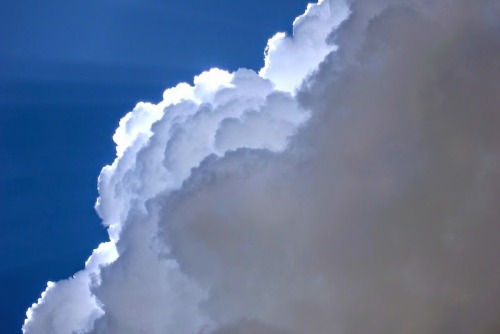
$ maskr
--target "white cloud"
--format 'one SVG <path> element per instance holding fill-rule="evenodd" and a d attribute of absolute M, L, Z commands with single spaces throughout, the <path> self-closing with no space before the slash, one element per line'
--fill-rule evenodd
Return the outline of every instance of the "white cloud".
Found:
<path fill-rule="evenodd" d="M 309 4 L 305 13 L 294 20 L 293 27 L 293 35 L 289 36 L 281 32 L 273 36 L 268 42 L 265 57 L 265 66 L 259 71 L 259 75 L 272 81 L 278 90 L 293 92 L 300 84 L 306 76 L 312 72 L 328 53 L 335 49 L 335 45 L 328 45 L 325 41 L 334 28 L 338 26 L 348 15 L 348 8 L 343 1 L 326 1 L 322 0 L 315 4 Z"/>
<path fill-rule="evenodd" d="M 202 303 L 208 293 L 180 269 L 168 246 L 163 244 L 158 237 L 159 206 L 151 205 L 150 199 L 180 188 L 193 169 L 211 155 L 222 157 L 227 151 L 241 148 L 266 149 L 279 152 L 286 148 L 288 139 L 310 115 L 295 100 L 295 89 L 334 46 L 326 44 L 326 36 L 347 14 L 344 2 L 332 0 L 309 6 L 306 12 L 295 21 L 293 36 L 276 35 L 269 41 L 264 68 L 258 73 L 244 68 L 232 73 L 219 69 L 211 69 L 195 77 L 193 85 L 182 83 L 165 91 L 162 102 L 158 104 L 140 103 L 121 120 L 113 138 L 116 144 L 117 157 L 112 165 L 104 167 L 99 177 L 99 198 L 96 204 L 96 209 L 109 231 L 110 241 L 99 246 L 86 263 L 85 268 L 69 279 L 50 284 L 37 303 L 28 310 L 23 332 L 28 334 L 104 333 L 195 333 L 205 328 L 215 328 L 214 321 L 202 311 Z"/>

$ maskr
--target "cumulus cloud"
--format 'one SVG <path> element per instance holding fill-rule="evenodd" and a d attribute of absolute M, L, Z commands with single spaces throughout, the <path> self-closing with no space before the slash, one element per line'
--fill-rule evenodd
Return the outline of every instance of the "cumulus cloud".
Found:
<path fill-rule="evenodd" d="M 109 232 L 110 242 L 101 245 L 88 260 L 84 269 L 67 280 L 49 284 L 39 301 L 29 309 L 23 329 L 24 333 L 162 333 L 169 332 L 196 333 L 213 325 L 213 320 L 202 312 L 199 306 L 209 293 L 183 272 L 158 233 L 159 211 L 148 208 L 147 201 L 180 188 L 193 169 L 209 156 L 222 157 L 228 151 L 240 148 L 265 149 L 277 152 L 286 148 L 288 139 L 309 116 L 309 111 L 299 105 L 295 97 L 295 89 L 303 78 L 314 70 L 327 52 L 335 48 L 326 42 L 326 35 L 346 17 L 346 3 L 340 2 L 331 11 L 329 1 L 321 1 L 317 4 L 310 5 L 305 13 L 295 21 L 293 36 L 280 35 L 281 46 L 274 43 L 267 51 L 265 65 L 260 74 L 252 70 L 241 69 L 233 73 L 214 68 L 195 77 L 192 84 L 182 83 L 165 91 L 162 102 L 158 104 L 140 103 L 122 119 L 113 139 L 116 143 L 117 157 L 113 164 L 104 168 L 99 177 L 99 197 L 95 206 Z M 280 87 L 279 62 L 300 66 L 300 73 L 295 74 L 290 86 Z M 301 59 L 286 60 L 292 56 L 290 47 L 303 52 Z M 321 34 L 307 34 L 313 26 L 322 28 Z M 317 48 L 321 55 L 313 57 Z M 279 41 L 274 37 L 269 44 Z"/>
<path fill-rule="evenodd" d="M 164 92 L 164 101 L 157 105 L 142 103 L 122 119 L 114 138 L 117 144 L 117 160 L 100 173 L 97 209 L 110 232 L 111 241 L 98 247 L 83 270 L 68 280 L 52 283 L 28 312 L 24 333 L 250 333 L 257 334 L 300 333 L 496 333 L 500 328 L 499 316 L 500 270 L 497 259 L 500 252 L 500 131 L 500 44 L 497 17 L 500 13 L 496 1 L 403 1 L 353 0 L 346 4 L 332 0 L 309 6 L 305 13 L 294 21 L 294 36 L 275 35 L 268 43 L 265 66 L 259 73 L 243 69 L 230 73 L 215 68 L 196 77 L 193 85 L 181 84 Z"/>

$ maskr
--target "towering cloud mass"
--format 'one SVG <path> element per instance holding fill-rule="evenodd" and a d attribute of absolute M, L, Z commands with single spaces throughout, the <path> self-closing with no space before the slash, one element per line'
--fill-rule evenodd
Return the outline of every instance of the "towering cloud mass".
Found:
<path fill-rule="evenodd" d="M 268 43 L 264 68 L 257 73 L 243 68 L 231 74 L 215 68 L 196 77 L 193 85 L 181 84 L 166 91 L 159 105 L 141 103 L 123 118 L 114 136 L 118 158 L 100 174 L 97 209 L 109 231 L 110 241 L 97 247 L 83 270 L 70 279 L 49 284 L 38 303 L 28 310 L 24 333 L 106 333 L 211 333 L 215 334 L 342 333 L 497 333 L 500 329 L 500 266 L 497 259 L 500 254 L 500 91 L 500 8 L 496 0 L 407 1 L 399 0 L 354 0 L 348 3 L 324 0 L 309 6 L 304 15 L 295 20 L 293 37 L 277 33 Z"/>

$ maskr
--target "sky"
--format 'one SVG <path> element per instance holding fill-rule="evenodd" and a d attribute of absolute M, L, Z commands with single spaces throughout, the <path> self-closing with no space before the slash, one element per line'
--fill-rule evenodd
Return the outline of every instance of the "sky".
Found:
<path fill-rule="evenodd" d="M 0 199 L 3 204 L 0 213 L 0 275 L 2 300 L 0 318 L 3 333 L 18 333 L 25 317 L 26 310 L 39 296 L 47 281 L 63 279 L 83 268 L 83 264 L 95 247 L 108 237 L 93 207 L 97 196 L 97 176 L 104 165 L 113 161 L 115 154 L 112 136 L 120 118 L 139 101 L 159 101 L 165 89 L 181 81 L 191 81 L 194 75 L 213 66 L 234 70 L 240 67 L 261 68 L 266 40 L 278 31 L 290 30 L 292 19 L 303 11 L 306 1 L 181 1 L 135 0 L 115 1 L 20 1 L 7 0 L 0 3 L 0 140 L 1 159 Z"/>
<path fill-rule="evenodd" d="M 159 2 L 88 2 L 69 7 L 67 3 L 31 7 L 31 20 L 25 7 L 17 3 L 2 23 L 14 31 L 1 37 L 9 47 L 2 53 L 5 109 L 2 136 L 16 144 L 7 145 L 5 203 L 6 227 L 4 285 L 6 314 L 23 314 L 12 327 L 26 334 L 159 334 L 172 333 L 239 334 L 458 333 L 489 334 L 499 332 L 500 176 L 500 24 L 500 4 L 494 0 L 320 0 L 309 5 L 289 1 L 241 4 L 218 2 L 216 6 Z M 20 291 L 32 294 L 19 313 L 15 309 L 21 301 Z M 157 27 L 164 20 L 172 24 L 163 30 Z M 13 224 L 28 220 L 26 229 Z M 21 26 L 14 13 L 25 18 Z"/>

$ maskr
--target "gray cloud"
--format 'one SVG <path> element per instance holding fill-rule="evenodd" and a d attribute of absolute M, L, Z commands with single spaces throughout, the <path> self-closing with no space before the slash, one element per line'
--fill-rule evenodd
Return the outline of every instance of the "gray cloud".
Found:
<path fill-rule="evenodd" d="M 247 320 L 243 320 L 236 323 L 226 326 L 215 331 L 214 334 L 252 334 L 256 333 L 267 334 L 292 334 L 291 332 L 278 328 L 270 326 L 254 321 Z"/>
<path fill-rule="evenodd" d="M 172 195 L 157 198 L 149 204 L 163 209 L 160 224 L 163 237 L 183 271 L 210 292 L 201 308 L 216 323 L 229 325 L 221 333 L 240 333 L 240 327 L 230 325 L 246 319 L 301 333 L 495 333 L 499 330 L 500 256 L 500 131 L 500 42 L 497 27 L 491 24 L 492 1 L 447 1 L 414 4 L 395 1 L 391 3 L 357 1 L 353 3 L 353 14 L 332 37 L 339 45 L 339 52 L 331 54 L 302 87 L 300 102 L 314 114 L 289 147 L 284 153 L 238 150 L 220 159 L 207 159 L 181 189 Z M 251 333 L 268 333 L 274 331 L 256 326 Z"/>

